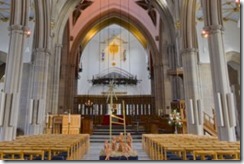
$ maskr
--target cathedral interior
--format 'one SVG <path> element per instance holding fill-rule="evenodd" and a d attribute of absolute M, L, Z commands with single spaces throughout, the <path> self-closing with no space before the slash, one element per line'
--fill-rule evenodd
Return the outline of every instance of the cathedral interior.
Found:
<path fill-rule="evenodd" d="M 241 124 L 242 115 L 241 104 L 241 14 L 241 0 L 20 0 L 0 0 L 0 144 L 0 160 L 156 160 L 240 160 Z"/>

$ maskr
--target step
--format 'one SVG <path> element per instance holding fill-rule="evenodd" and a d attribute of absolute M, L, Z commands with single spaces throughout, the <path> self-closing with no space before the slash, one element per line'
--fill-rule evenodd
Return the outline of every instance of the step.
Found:
<path fill-rule="evenodd" d="M 93 135 L 108 135 L 111 133 L 108 131 L 95 131 L 94 130 Z M 141 135 L 145 133 L 144 131 L 137 131 L 139 132 L 132 131 L 130 132 L 126 131 L 126 133 L 130 133 L 132 135 Z M 112 135 L 118 135 L 123 131 L 116 132 L 112 131 Z"/>
<path fill-rule="evenodd" d="M 93 127 L 96 129 L 108 129 L 111 127 L 107 125 L 97 125 Z M 140 129 L 144 129 L 144 126 L 135 126 L 129 125 L 131 126 L 126 126 L 126 129 L 138 129 L 136 128 Z M 124 129 L 124 126 L 112 126 L 113 129 Z"/>
<path fill-rule="evenodd" d="M 93 139 L 90 139 L 91 144 L 92 143 L 96 142 L 97 143 L 104 143 L 105 140 L 109 140 L 110 138 L 109 137 L 105 139 L 95 139 L 97 138 Z M 140 139 L 133 139 L 133 143 L 140 143 L 143 141 Z"/>
<path fill-rule="evenodd" d="M 143 127 L 126 127 L 126 130 L 129 131 L 133 131 L 140 130 L 144 131 L 146 129 Z M 95 129 L 93 130 L 98 130 L 99 131 L 104 130 L 108 130 L 111 128 L 108 126 L 97 126 L 93 128 Z M 124 127 L 113 127 L 115 126 L 112 127 L 113 131 L 119 131 L 124 130 Z"/>
<path fill-rule="evenodd" d="M 110 138 L 110 126 L 108 125 L 96 125 L 93 130 L 93 134 L 90 137 L 90 142 L 93 143 L 104 143 L 105 140 L 109 140 Z M 142 134 L 146 133 L 145 132 L 145 130 L 143 126 L 139 126 L 127 125 L 126 128 L 126 133 L 131 133 L 133 139 L 134 140 L 132 141 L 137 143 L 142 141 Z M 124 132 L 124 126 L 119 125 L 115 125 L 113 126 L 112 127 L 112 136 L 120 136 L 118 135 L 122 132 Z"/>
<path fill-rule="evenodd" d="M 107 138 L 111 135 L 108 134 L 106 135 L 91 135 L 90 138 Z M 141 139 L 142 137 L 142 135 L 132 135 L 132 138 L 135 139 Z M 117 135 L 113 135 L 111 136 L 115 136 Z"/>

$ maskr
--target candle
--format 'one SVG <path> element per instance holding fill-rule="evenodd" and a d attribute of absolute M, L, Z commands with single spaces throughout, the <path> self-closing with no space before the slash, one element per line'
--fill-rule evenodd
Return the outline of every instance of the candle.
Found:
<path fill-rule="evenodd" d="M 78 104 L 78 111 L 82 110 L 81 109 L 81 104 Z"/>
<path fill-rule="evenodd" d="M 49 118 L 49 114 L 47 112 L 46 118 L 46 122 L 48 125 Z"/>
<path fill-rule="evenodd" d="M 68 122 L 69 124 L 71 120 L 70 116 L 71 117 L 69 112 L 68 118 Z"/>

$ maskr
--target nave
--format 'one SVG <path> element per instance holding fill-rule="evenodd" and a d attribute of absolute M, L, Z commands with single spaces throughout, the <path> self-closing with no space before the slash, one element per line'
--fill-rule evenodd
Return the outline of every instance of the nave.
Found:
<path fill-rule="evenodd" d="M 98 125 L 109 125 L 115 118 L 121 125 L 122 108 L 124 111 L 123 124 L 127 126 L 140 124 L 146 130 L 140 134 L 140 140 L 132 133 L 134 149 L 138 152 L 139 160 L 199 160 L 240 160 L 241 118 L 241 86 L 240 17 L 241 5 L 240 0 L 129 0 L 44 0 L 40 1 L 28 0 L 0 0 L 0 36 L 0 76 L 0 160 L 94 160 L 100 158 L 96 151 L 103 149 L 105 137 L 96 143 L 98 135 L 93 132 Z M 108 103 L 108 97 L 116 97 Z M 114 115 L 112 120 L 108 115 Z M 96 145 L 102 145 L 96 150 Z"/>

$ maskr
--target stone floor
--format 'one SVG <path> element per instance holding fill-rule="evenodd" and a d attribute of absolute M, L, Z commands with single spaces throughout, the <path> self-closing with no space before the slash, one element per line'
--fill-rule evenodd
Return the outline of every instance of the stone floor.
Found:
<path fill-rule="evenodd" d="M 90 148 L 87 154 L 86 154 L 82 160 L 99 160 L 99 154 L 101 150 L 102 149 L 104 144 L 102 143 L 90 143 Z M 138 160 L 150 160 L 150 159 L 147 154 L 146 154 L 142 148 L 142 143 L 138 143 L 140 142 L 136 143 L 133 143 L 133 149 L 137 151 L 138 153 Z"/>

